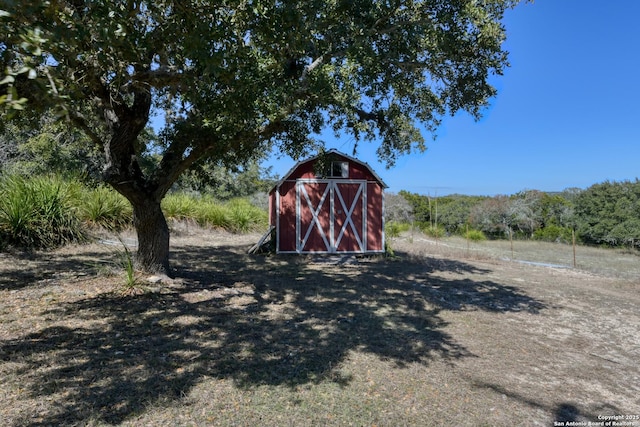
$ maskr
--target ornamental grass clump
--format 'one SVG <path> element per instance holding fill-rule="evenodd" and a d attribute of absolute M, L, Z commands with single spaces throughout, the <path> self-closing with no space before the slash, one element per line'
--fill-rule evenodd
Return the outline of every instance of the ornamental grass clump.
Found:
<path fill-rule="evenodd" d="M 186 193 L 179 192 L 168 194 L 161 202 L 162 209 L 167 220 L 182 221 L 195 220 L 198 213 L 198 206 L 199 202 L 197 197 L 188 194 Z"/>
<path fill-rule="evenodd" d="M 48 249 L 85 240 L 86 236 L 73 203 L 74 198 L 78 194 L 80 186 L 76 181 L 65 180 L 58 176 L 25 177 L 18 175 L 11 175 L 0 178 L 0 238 L 3 246 L 7 245 L 25 249 Z"/>
<path fill-rule="evenodd" d="M 119 231 L 131 225 L 132 223 L 132 209 L 130 203 L 121 195 L 114 190 L 101 185 L 95 188 L 85 190 L 82 194 L 82 198 L 76 201 L 80 218 L 88 225 L 102 227 L 111 231 Z"/>
<path fill-rule="evenodd" d="M 230 231 L 244 233 L 252 231 L 260 228 L 264 228 L 267 224 L 267 215 L 265 211 L 252 205 L 245 199 L 234 199 L 227 203 L 226 208 L 229 212 L 230 224 Z"/>
<path fill-rule="evenodd" d="M 219 228 L 224 229 L 229 229 L 231 224 L 229 216 L 229 213 L 221 203 L 217 202 L 212 198 L 204 197 L 198 201 L 195 217 L 196 222 L 203 227 Z"/>
<path fill-rule="evenodd" d="M 233 199 L 228 202 L 220 202 L 209 196 L 197 197 L 182 193 L 168 195 L 163 204 L 163 210 L 167 219 L 180 220 L 193 220 L 200 226 L 227 230 L 227 231 L 240 233 L 252 231 L 265 226 L 267 222 L 267 215 L 264 210 L 253 205 L 248 200 L 239 198 Z"/>

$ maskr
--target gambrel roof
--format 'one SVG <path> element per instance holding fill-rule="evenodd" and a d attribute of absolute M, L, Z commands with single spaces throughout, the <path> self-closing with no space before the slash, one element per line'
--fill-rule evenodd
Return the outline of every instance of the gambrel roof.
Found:
<path fill-rule="evenodd" d="M 384 188 L 388 188 L 388 186 L 380 177 L 371 167 L 368 163 L 362 161 L 350 156 L 343 153 L 335 149 L 332 149 L 323 154 L 326 156 L 329 155 L 336 155 L 356 164 L 360 165 L 367 170 L 374 179 Z M 281 185 L 285 181 L 287 181 L 294 172 L 302 165 L 316 160 L 322 155 L 320 154 L 311 157 L 297 162 L 274 186 L 271 191 Z"/>

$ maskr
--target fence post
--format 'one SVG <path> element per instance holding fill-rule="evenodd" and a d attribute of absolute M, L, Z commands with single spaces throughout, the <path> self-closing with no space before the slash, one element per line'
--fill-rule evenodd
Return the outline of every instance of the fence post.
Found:
<path fill-rule="evenodd" d="M 511 259 L 513 262 L 514 256 L 513 241 L 513 237 L 512 232 L 513 234 L 511 227 L 509 227 L 510 246 L 511 248 Z"/>
<path fill-rule="evenodd" d="M 572 229 L 572 237 L 573 255 L 573 267 L 575 268 L 577 267 L 576 258 L 576 246 L 575 229 Z"/>
<path fill-rule="evenodd" d="M 470 225 L 466 224 L 466 234 L 467 252 L 467 257 L 469 257 L 470 248 L 469 233 L 469 226 Z"/>

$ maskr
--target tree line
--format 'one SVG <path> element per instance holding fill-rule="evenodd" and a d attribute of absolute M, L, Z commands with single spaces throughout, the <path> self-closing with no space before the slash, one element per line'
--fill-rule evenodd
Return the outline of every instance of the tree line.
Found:
<path fill-rule="evenodd" d="M 596 245 L 640 247 L 640 180 L 597 183 L 586 189 L 569 188 L 561 192 L 544 192 L 536 190 L 526 190 L 512 195 L 480 196 L 453 195 L 438 197 L 402 191 L 398 194 L 405 203 L 392 199 L 388 213 L 388 220 L 399 222 L 412 222 L 426 231 L 465 235 L 469 230 L 481 231 L 488 239 L 515 238 L 562 242 L 570 243 L 573 235 L 582 243 Z"/>
<path fill-rule="evenodd" d="M 574 188 L 555 193 L 527 190 L 512 195 L 482 196 L 452 195 L 437 197 L 402 191 L 397 195 L 387 195 L 386 220 L 391 223 L 412 223 L 430 233 L 467 235 L 468 231 L 477 231 L 492 239 L 507 238 L 534 239 L 548 241 L 571 242 L 573 233 L 584 244 L 640 247 L 640 180 L 631 181 L 598 183 L 585 190 Z M 81 177 L 86 184 L 95 188 L 100 185 L 99 167 L 95 152 L 82 134 L 45 114 L 40 118 L 38 129 L 5 123 L 0 132 L 0 175 L 34 176 L 52 174 Z M 266 193 L 277 180 L 270 169 L 261 168 L 255 159 L 232 169 L 210 158 L 199 162 L 190 170 L 181 175 L 173 185 L 172 191 L 213 198 L 223 202 L 239 197 L 250 198 L 253 204 L 265 208 L 267 199 Z M 140 143 L 151 146 L 160 144 L 159 136 L 149 127 Z M 139 161 L 144 170 L 153 161 L 154 149 Z"/>

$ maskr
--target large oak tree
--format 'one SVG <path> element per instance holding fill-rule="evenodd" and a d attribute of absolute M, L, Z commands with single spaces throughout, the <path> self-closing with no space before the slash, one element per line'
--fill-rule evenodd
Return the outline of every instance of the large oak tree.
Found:
<path fill-rule="evenodd" d="M 206 157 L 225 164 L 239 164 L 273 147 L 295 157 L 320 146 L 311 137 L 327 127 L 352 135 L 356 141 L 376 141 L 380 158 L 391 164 L 398 155 L 426 147 L 417 126 L 432 134 L 443 115 L 465 110 L 476 117 L 496 92 L 488 80 L 507 66 L 507 54 L 502 47 L 506 32 L 501 22 L 505 10 L 514 6 L 518 0 L 218 0 L 55 0 L 36 2 L 1 0 L 0 9 L 0 66 L 5 70 L 0 103 L 4 103 L 5 119 L 17 109 L 32 113 L 52 108 L 72 125 L 82 130 L 102 152 L 103 179 L 132 203 L 139 244 L 138 261 L 144 270 L 169 272 L 169 231 L 159 203 L 181 173 Z M 157 110 L 166 118 L 156 164 L 144 174 L 139 162 L 149 148 L 137 140 Z"/>

